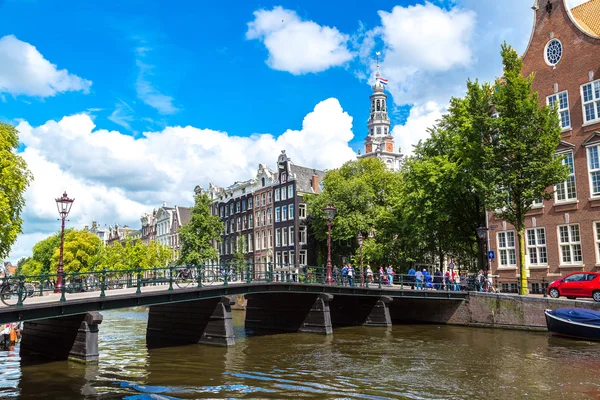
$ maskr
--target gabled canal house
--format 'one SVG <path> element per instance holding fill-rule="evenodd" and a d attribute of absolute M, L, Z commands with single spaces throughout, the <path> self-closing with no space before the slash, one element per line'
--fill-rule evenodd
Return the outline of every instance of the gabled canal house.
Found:
<path fill-rule="evenodd" d="M 528 47 L 522 57 L 524 75 L 535 73 L 533 88 L 539 95 L 541 105 L 548 104 L 557 106 L 562 129 L 562 139 L 556 150 L 558 154 L 566 156 L 564 163 L 571 167 L 571 174 L 567 181 L 556 185 L 553 199 L 541 201 L 535 204 L 526 221 L 526 265 L 530 278 L 546 278 L 551 280 L 574 271 L 600 271 L 600 0 L 591 0 L 570 10 L 567 0 L 536 0 L 533 7 L 534 15 L 534 25 Z M 517 253 L 519 249 L 514 228 L 504 221 L 495 218 L 490 211 L 489 226 L 490 249 L 495 250 L 496 258 L 491 262 L 493 274 L 513 278 L 519 274 Z"/>

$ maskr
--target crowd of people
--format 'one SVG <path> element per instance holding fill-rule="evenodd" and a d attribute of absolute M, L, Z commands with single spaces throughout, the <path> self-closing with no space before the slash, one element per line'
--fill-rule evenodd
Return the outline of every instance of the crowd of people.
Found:
<path fill-rule="evenodd" d="M 21 337 L 23 327 L 22 322 L 17 323 L 8 323 L 3 326 L 2 330 L 1 343 L 1 347 L 6 350 L 11 350 L 11 347 L 15 346 L 15 345 Z"/>

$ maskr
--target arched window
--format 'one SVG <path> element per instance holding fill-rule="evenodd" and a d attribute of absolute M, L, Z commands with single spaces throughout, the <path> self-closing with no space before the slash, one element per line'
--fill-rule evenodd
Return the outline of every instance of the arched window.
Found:
<path fill-rule="evenodd" d="M 265 186 L 265 178 L 263 178 L 265 177 L 261 178 L 261 182 L 263 187 Z"/>
<path fill-rule="evenodd" d="M 377 100 L 376 106 L 376 110 L 379 111 L 380 111 L 380 100 Z"/>
<path fill-rule="evenodd" d="M 372 113 L 375 109 L 375 102 L 374 100 L 372 102 L 371 109 Z"/>
<path fill-rule="evenodd" d="M 385 109 L 385 100 L 382 100 L 382 111 L 385 111 L 386 107 Z"/>

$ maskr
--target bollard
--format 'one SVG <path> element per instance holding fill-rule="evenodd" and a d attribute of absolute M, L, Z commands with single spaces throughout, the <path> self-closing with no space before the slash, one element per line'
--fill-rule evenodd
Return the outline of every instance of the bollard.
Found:
<path fill-rule="evenodd" d="M 66 285 L 65 272 L 61 273 L 62 280 L 61 295 L 60 302 L 66 302 L 65 291 L 66 293 Z"/>
<path fill-rule="evenodd" d="M 106 282 L 106 270 L 104 267 L 101 272 L 101 289 L 100 298 L 104 298 L 106 295 L 105 296 Z"/>
<path fill-rule="evenodd" d="M 136 295 L 139 294 L 141 294 L 141 269 L 142 268 L 138 267 L 137 272 L 137 286 Z"/>
<path fill-rule="evenodd" d="M 169 268 L 169 286 L 168 291 L 173 291 L 173 266 L 170 265 Z"/>
<path fill-rule="evenodd" d="M 26 278 L 22 275 L 20 275 L 19 277 L 18 294 L 17 292 L 18 298 L 17 307 L 21 307 L 23 306 L 23 302 L 25 296 L 26 298 L 26 293 L 24 296 L 24 278 Z"/>

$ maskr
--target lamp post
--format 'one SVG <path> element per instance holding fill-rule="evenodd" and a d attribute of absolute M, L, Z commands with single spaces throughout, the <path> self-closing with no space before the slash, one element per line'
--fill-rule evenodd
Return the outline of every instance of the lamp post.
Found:
<path fill-rule="evenodd" d="M 327 261 L 326 284 L 333 284 L 332 272 L 331 253 L 331 227 L 332 221 L 335 216 L 336 209 L 331 203 L 324 207 L 323 210 L 328 222 L 328 242 L 327 240 L 328 252 Z"/>
<path fill-rule="evenodd" d="M 365 283 L 364 279 L 363 258 L 363 249 L 364 237 L 362 233 L 363 232 L 359 232 L 357 236 L 357 240 L 359 245 L 360 260 L 361 280 L 361 285 L 363 288 Z"/>
<path fill-rule="evenodd" d="M 62 290 L 63 282 L 63 259 L 64 237 L 65 221 L 70 211 L 72 205 L 75 199 L 69 199 L 65 191 L 61 197 L 55 199 L 59 215 L 62 221 L 61 232 L 60 250 L 59 257 L 59 262 L 57 270 L 57 281 L 54 292 L 59 294 Z"/>
<path fill-rule="evenodd" d="M 483 226 L 479 226 L 476 230 L 479 241 L 480 253 L 481 257 L 482 265 L 484 269 L 484 276 L 487 278 L 488 271 L 487 254 L 484 254 L 484 248 L 485 242 L 487 238 L 487 234 L 488 228 L 487 228 Z"/>

